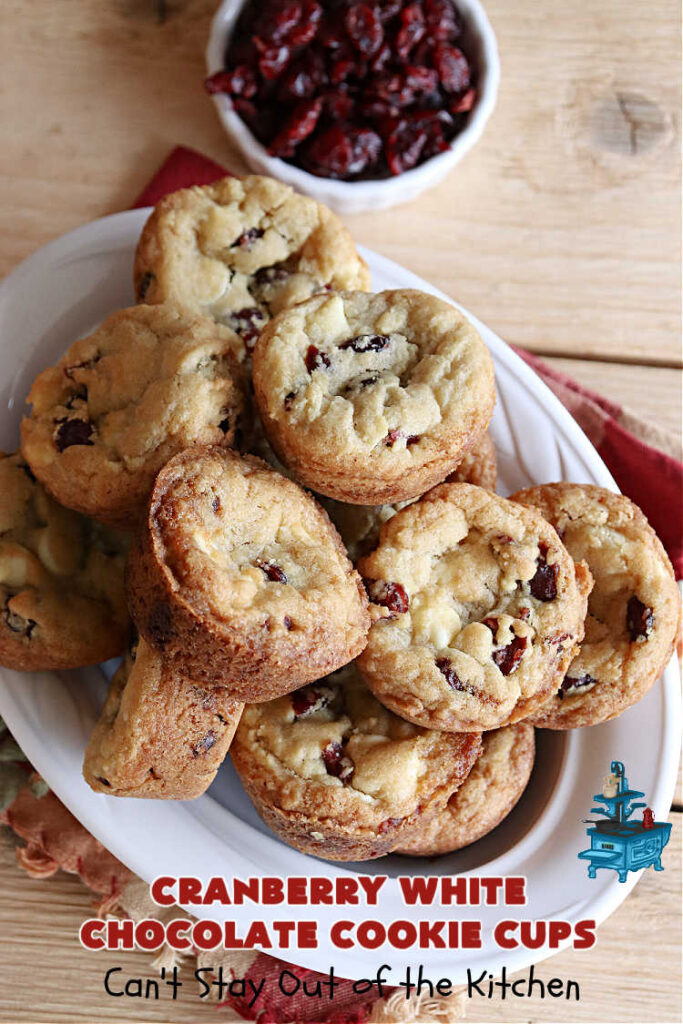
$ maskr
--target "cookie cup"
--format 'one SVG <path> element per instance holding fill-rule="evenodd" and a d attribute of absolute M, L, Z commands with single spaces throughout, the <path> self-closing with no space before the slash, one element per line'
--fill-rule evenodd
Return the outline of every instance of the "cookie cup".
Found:
<path fill-rule="evenodd" d="M 364 647 L 369 626 L 368 602 L 362 583 L 325 511 L 296 484 L 280 476 L 259 459 L 215 447 L 191 449 L 173 458 L 157 477 L 144 522 L 130 553 L 126 574 L 130 610 L 140 634 L 191 678 L 208 685 L 226 685 L 239 700 L 250 702 L 270 700 L 350 662 Z M 299 587 L 278 578 L 279 567 L 260 551 L 273 550 L 273 534 L 268 517 L 274 515 L 276 532 L 291 538 L 291 551 L 280 549 L 280 562 L 289 557 L 299 576 Z M 246 568 L 223 562 L 241 546 L 251 552 Z"/>
<path fill-rule="evenodd" d="M 415 728 L 383 709 L 365 687 L 352 665 L 335 675 L 273 702 L 248 707 L 237 731 L 230 756 L 247 793 L 264 821 L 282 840 L 301 851 L 330 860 L 357 861 L 380 857 L 411 838 L 443 807 L 451 794 L 465 780 L 481 749 L 480 735 L 453 735 Z"/>

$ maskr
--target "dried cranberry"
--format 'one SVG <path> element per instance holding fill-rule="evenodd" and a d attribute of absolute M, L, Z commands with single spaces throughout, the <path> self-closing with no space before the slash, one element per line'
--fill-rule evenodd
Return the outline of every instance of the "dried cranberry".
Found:
<path fill-rule="evenodd" d="M 242 338 L 248 350 L 254 349 L 253 348 L 264 325 L 267 317 L 259 307 L 249 307 L 236 312 L 232 312 L 229 317 L 230 325 Z"/>
<path fill-rule="evenodd" d="M 353 762 L 350 757 L 344 753 L 344 749 L 340 743 L 333 741 L 328 744 L 322 751 L 322 757 L 327 773 L 337 778 L 345 784 L 349 784 L 353 776 L 355 769 Z"/>
<path fill-rule="evenodd" d="M 553 600 L 557 597 L 557 584 L 558 566 L 554 564 L 548 564 L 546 560 L 548 548 L 542 541 L 539 545 L 539 555 L 537 561 L 537 570 L 529 585 L 531 595 L 538 600 L 545 602 Z"/>
<path fill-rule="evenodd" d="M 287 411 L 291 410 L 294 401 L 296 397 L 296 392 L 289 392 L 285 397 L 283 403 L 285 410 Z"/>
<path fill-rule="evenodd" d="M 269 154 L 283 158 L 292 156 L 297 145 L 309 136 L 314 131 L 322 110 L 324 101 L 322 97 L 301 100 L 295 107 L 293 112 L 281 132 L 276 135 L 269 148 Z"/>
<path fill-rule="evenodd" d="M 256 94 L 258 87 L 256 76 L 252 68 L 246 65 L 240 65 L 230 70 L 222 71 L 214 74 L 205 79 L 205 90 L 211 95 L 222 93 L 226 93 L 234 97 L 239 96 L 247 99 L 252 97 Z"/>
<path fill-rule="evenodd" d="M 316 369 L 323 368 L 328 368 L 330 365 L 330 359 L 328 355 L 319 351 L 316 346 L 310 345 L 307 351 L 304 362 L 307 370 L 311 375 Z"/>
<path fill-rule="evenodd" d="M 410 602 L 407 592 L 401 584 L 392 582 L 365 580 L 365 586 L 372 601 L 387 608 L 397 614 L 403 614 L 408 611 Z"/>
<path fill-rule="evenodd" d="M 522 637 L 515 635 L 509 644 L 497 650 L 493 650 L 492 659 L 504 676 L 508 676 L 515 670 L 522 658 L 527 646 L 528 640 L 527 636 Z"/>
<path fill-rule="evenodd" d="M 391 340 L 390 336 L 371 334 L 357 336 L 339 345 L 339 348 L 344 350 L 350 349 L 358 353 L 364 353 L 370 351 L 380 352 L 389 345 Z"/>
<path fill-rule="evenodd" d="M 448 39 L 452 41 L 460 35 L 460 28 L 456 12 L 450 0 L 424 0 L 425 14 L 426 21 L 430 36 L 436 39 Z"/>
<path fill-rule="evenodd" d="M 355 3 L 347 9 L 344 19 L 345 26 L 348 34 L 354 45 L 361 54 L 368 57 L 376 53 L 383 43 L 384 32 L 377 8 L 373 4 Z"/>
<path fill-rule="evenodd" d="M 258 65 L 260 71 L 263 77 L 268 80 L 276 80 L 288 64 L 291 58 L 291 49 L 287 46 L 269 45 L 257 37 L 255 37 L 254 42 L 259 52 Z"/>
<path fill-rule="evenodd" d="M 369 67 L 371 72 L 375 74 L 384 70 L 392 58 L 393 54 L 392 48 L 389 44 L 385 42 L 371 59 Z"/>
<path fill-rule="evenodd" d="M 434 65 L 438 74 L 441 85 L 449 93 L 460 93 L 469 88 L 470 80 L 469 64 L 462 51 L 455 47 L 440 42 L 434 49 Z"/>
<path fill-rule="evenodd" d="M 258 287 L 272 286 L 277 283 L 282 283 L 290 277 L 290 272 L 285 266 L 276 264 L 272 266 L 260 268 L 254 275 L 254 280 Z"/>
<path fill-rule="evenodd" d="M 205 736 L 192 747 L 192 756 L 196 758 L 201 755 L 206 754 L 215 744 L 217 740 L 215 733 L 210 729 Z"/>
<path fill-rule="evenodd" d="M 402 437 L 402 432 L 398 429 L 391 429 L 387 434 L 384 439 L 384 443 L 387 447 L 392 448 L 396 441 Z"/>
<path fill-rule="evenodd" d="M 294 98 L 299 99 L 312 97 L 316 91 L 316 86 L 306 66 L 305 61 L 301 60 L 290 66 L 280 80 L 279 94 L 283 99 Z"/>
<path fill-rule="evenodd" d="M 587 672 L 579 677 L 566 676 L 563 681 L 558 691 L 557 695 L 561 700 L 566 696 L 571 695 L 587 687 L 592 686 L 598 681 Z"/>
<path fill-rule="evenodd" d="M 289 615 L 285 615 L 283 619 L 283 624 L 286 630 L 290 632 L 293 628 L 293 622 Z"/>
<path fill-rule="evenodd" d="M 459 97 L 451 102 L 449 109 L 452 114 L 457 114 L 469 112 L 473 107 L 476 97 L 476 89 L 470 88 Z"/>
<path fill-rule="evenodd" d="M 92 439 L 93 428 L 92 424 L 85 420 L 79 419 L 66 419 L 61 421 L 55 436 L 55 443 L 58 451 L 62 452 L 69 447 L 79 445 L 84 445 L 91 446 L 95 443 Z"/>
<path fill-rule="evenodd" d="M 391 20 L 400 13 L 402 6 L 403 0 L 376 0 L 376 6 L 380 19 L 384 22 Z"/>
<path fill-rule="evenodd" d="M 427 131 L 422 127 L 402 120 L 398 127 L 388 137 L 385 145 L 387 161 L 392 174 L 398 175 L 415 166 L 419 161 L 428 139 Z"/>
<path fill-rule="evenodd" d="M 654 616 L 653 609 L 645 605 L 638 597 L 634 595 L 628 600 L 626 618 L 627 626 L 632 642 L 646 642 L 651 634 L 654 627 Z"/>
<path fill-rule="evenodd" d="M 357 129 L 345 128 L 340 125 L 334 125 L 313 139 L 311 143 L 306 149 L 305 162 L 312 172 L 335 178 L 348 178 L 353 177 L 365 171 L 375 163 L 379 156 L 382 148 L 382 140 L 377 133 L 369 129 Z"/>
<path fill-rule="evenodd" d="M 301 17 L 299 21 L 287 34 L 285 41 L 291 48 L 307 46 L 315 38 L 323 13 L 322 7 L 314 0 L 303 0 Z"/>
<path fill-rule="evenodd" d="M 249 247 L 252 242 L 263 237 L 264 233 L 264 229 L 253 227 L 244 232 L 232 243 L 231 248 L 240 248 Z"/>
<path fill-rule="evenodd" d="M 469 687 L 460 680 L 450 659 L 443 657 L 435 660 L 436 667 L 445 678 L 449 686 L 456 691 L 467 692 L 471 692 L 471 688 Z"/>
<path fill-rule="evenodd" d="M 296 718 L 300 718 L 314 713 L 328 705 L 333 692 L 328 688 L 320 689 L 314 685 L 312 685 L 293 692 L 290 696 L 293 711 Z"/>
<path fill-rule="evenodd" d="M 282 41 L 301 20 L 302 14 L 301 3 L 297 0 L 286 0 L 276 5 L 270 4 L 264 12 L 264 16 L 259 23 L 259 28 L 261 32 L 267 33 L 267 37 L 273 41 L 278 42 Z"/>
<path fill-rule="evenodd" d="M 341 88 L 331 89 L 324 94 L 324 111 L 325 115 L 335 121 L 344 121 L 351 115 L 355 105 L 355 100 L 344 87 Z"/>
<path fill-rule="evenodd" d="M 257 560 L 256 564 L 264 573 L 269 581 L 285 584 L 288 582 L 287 576 L 284 570 L 274 562 L 268 561 Z"/>
<path fill-rule="evenodd" d="M 531 613 L 531 609 L 525 606 L 520 608 L 518 612 L 518 617 L 523 621 L 528 622 L 530 618 Z"/>
<path fill-rule="evenodd" d="M 396 38 L 396 51 L 401 58 L 406 58 L 414 47 L 420 42 L 424 35 L 426 30 L 425 20 L 422 8 L 419 3 L 408 3 L 401 12 L 401 26 Z"/>

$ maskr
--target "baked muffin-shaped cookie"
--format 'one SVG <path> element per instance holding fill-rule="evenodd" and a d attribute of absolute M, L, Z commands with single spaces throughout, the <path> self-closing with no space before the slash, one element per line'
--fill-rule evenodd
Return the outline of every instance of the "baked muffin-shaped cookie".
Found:
<path fill-rule="evenodd" d="M 381 526 L 402 508 L 416 500 L 373 506 L 353 505 L 324 498 L 320 501 L 340 533 L 351 559 L 355 563 L 359 558 L 368 554 L 377 546 Z M 485 431 L 446 482 L 465 482 L 495 490 L 497 479 L 497 463 L 495 449 L 489 432 Z"/>
<path fill-rule="evenodd" d="M 376 701 L 360 678 L 353 664 L 320 681 L 271 702 L 246 707 L 230 753 L 245 789 L 263 819 L 281 839 L 300 850 L 330 860 L 359 861 L 388 854 L 397 844 L 407 841 L 444 807 L 450 795 L 466 778 L 482 747 L 479 734 L 456 735 L 421 729 L 398 718 Z"/>
<path fill-rule="evenodd" d="M 413 289 L 370 293 L 320 294 L 274 318 L 262 332 L 254 352 L 253 376 L 255 396 L 268 438 L 279 457 L 306 486 L 337 500 L 364 505 L 399 502 L 420 495 L 453 472 L 488 425 L 495 402 L 493 362 L 477 331 L 454 306 Z"/>
<path fill-rule="evenodd" d="M 528 783 L 534 763 L 535 751 L 534 728 L 525 721 L 499 729 L 484 733 L 482 737 L 483 747 L 480 756 L 463 784 L 451 795 L 446 806 L 411 841 L 401 845 L 395 852 L 417 856 L 435 856 L 455 851 L 475 842 L 497 827 L 516 805 Z"/>
<path fill-rule="evenodd" d="M 552 698 L 530 719 L 538 728 L 563 729 L 594 725 L 615 717 L 642 698 L 660 676 L 673 652 L 680 616 L 680 599 L 671 564 L 659 540 L 642 511 L 627 498 L 596 486 L 557 482 L 517 492 L 511 499 L 539 509 L 555 528 L 574 559 L 586 561 L 595 581 L 589 598 L 584 641 Z"/>
<path fill-rule="evenodd" d="M 469 483 L 495 492 L 497 484 L 497 453 L 490 432 L 485 430 L 466 453 L 456 468 L 447 478 L 445 482 L 454 483 L 458 482 Z"/>
<path fill-rule="evenodd" d="M 591 578 L 584 565 L 576 566 L 553 529 L 539 513 L 474 486 L 462 483 L 441 485 L 395 515 L 381 529 L 378 548 L 357 564 L 374 605 L 375 620 L 358 664 L 371 689 L 384 704 L 408 720 L 427 727 L 459 732 L 489 730 L 517 721 L 533 713 L 559 685 L 581 639 Z"/>
<path fill-rule="evenodd" d="M 325 512 L 298 485 L 280 476 L 259 459 L 216 447 L 195 447 L 173 458 L 157 477 L 143 525 L 128 562 L 129 600 L 133 617 L 141 635 L 167 656 L 175 658 L 182 672 L 199 683 L 227 685 L 238 699 L 249 701 L 268 700 L 338 668 L 354 658 L 366 643 L 369 617 L 365 590 Z"/>
<path fill-rule="evenodd" d="M 125 539 L 55 502 L 33 475 L 20 453 L 0 454 L 0 664 L 14 669 L 30 671 L 75 668 L 103 661 L 120 654 L 128 643 L 129 625 L 123 581 Z"/>
<path fill-rule="evenodd" d="M 22 452 L 35 474 L 62 504 L 119 526 L 133 526 L 148 497 L 155 475 L 171 456 L 192 444 L 232 444 L 237 420 L 243 408 L 241 373 L 231 351 L 237 336 L 205 317 L 181 313 L 170 307 L 137 306 L 114 313 L 90 336 L 73 344 L 57 365 L 44 370 L 35 380 L 28 399 L 34 407 L 22 424 Z"/>
<path fill-rule="evenodd" d="M 236 331 L 242 338 L 242 359 L 252 350 L 260 331 L 271 316 L 323 289 L 368 289 L 370 274 L 345 226 L 328 208 L 270 177 L 250 176 L 241 179 L 226 177 L 213 184 L 181 190 L 162 198 L 146 223 L 136 250 L 134 273 L 137 301 L 151 303 L 170 302 L 208 315 Z"/>
<path fill-rule="evenodd" d="M 170 799 L 193 799 L 203 794 L 213 780 L 227 753 L 244 706 L 223 687 L 205 688 L 180 674 L 174 662 L 165 660 L 141 638 L 133 647 L 113 678 L 108 695 L 85 752 L 83 775 L 93 790 L 115 796 Z"/>

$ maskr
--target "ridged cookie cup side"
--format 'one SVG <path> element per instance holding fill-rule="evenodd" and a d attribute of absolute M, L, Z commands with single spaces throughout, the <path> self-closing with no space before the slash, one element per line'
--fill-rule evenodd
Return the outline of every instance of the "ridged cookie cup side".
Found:
<path fill-rule="evenodd" d="M 558 730 L 585 727 L 613 719 L 639 701 L 657 681 L 671 658 L 680 629 L 681 602 L 669 556 L 642 511 L 627 497 L 594 485 L 558 482 L 527 489 L 512 495 L 510 499 L 539 510 L 558 531 L 572 555 L 585 558 L 592 570 L 594 586 L 588 598 L 585 635 L 576 656 L 565 666 L 562 682 L 540 709 L 535 710 L 529 721 L 537 727 Z"/>
<path fill-rule="evenodd" d="M 213 780 L 228 751 L 244 707 L 223 687 L 205 688 L 179 673 L 174 663 L 167 661 L 141 638 L 113 677 L 100 717 L 93 730 L 84 757 L 83 776 L 93 790 L 113 796 L 180 800 L 193 799 L 204 793 Z"/>
<path fill-rule="evenodd" d="M 131 612 L 140 633 L 188 676 L 207 685 L 226 685 L 240 701 L 266 701 L 336 669 L 353 659 L 365 645 L 369 621 L 367 596 L 337 533 L 322 509 L 295 484 L 282 477 L 257 458 L 213 447 L 189 450 L 171 460 L 157 478 L 144 525 L 138 534 L 127 564 L 127 587 Z M 249 552 L 238 565 L 232 555 L 236 544 Z M 272 518 L 283 541 L 281 547 L 269 525 Z M 293 583 L 275 559 L 274 552 L 290 573 Z"/>
<path fill-rule="evenodd" d="M 357 563 L 374 604 L 374 620 L 366 648 L 356 661 L 368 685 L 378 699 L 398 715 L 423 727 L 455 732 L 484 731 L 508 725 L 535 712 L 557 686 L 583 635 L 587 596 L 592 580 L 585 566 L 578 569 L 549 523 L 537 513 L 471 484 L 442 484 L 402 510 L 382 526 L 378 547 Z"/>
<path fill-rule="evenodd" d="M 38 481 L 19 452 L 6 455 L 0 452 L 0 664 L 19 671 L 74 669 L 116 657 L 126 649 L 130 634 L 130 622 L 126 605 L 123 575 L 127 538 L 114 533 L 75 512 L 58 504 Z"/>
<path fill-rule="evenodd" d="M 390 504 L 415 498 L 451 474 L 488 427 L 495 403 L 493 361 L 477 331 L 458 310 L 433 296 L 407 288 L 376 293 L 350 292 L 319 294 L 279 314 L 262 330 L 254 351 L 253 374 L 255 397 L 268 439 L 280 459 L 304 485 L 334 500 L 363 505 Z"/>
<path fill-rule="evenodd" d="M 519 801 L 529 781 L 535 760 L 535 735 L 533 727 L 524 723 L 484 733 L 482 751 L 472 770 L 463 783 L 450 797 L 445 808 L 441 811 L 409 842 L 393 851 L 405 855 L 431 857 L 446 854 L 470 845 L 489 833 L 503 821 Z"/>
<path fill-rule="evenodd" d="M 238 728 L 230 754 L 247 793 L 264 821 L 282 840 L 304 852 L 330 860 L 363 860 L 382 856 L 417 833 L 445 804 L 450 795 L 465 780 L 481 749 L 480 735 L 457 736 L 417 729 L 401 722 L 379 707 L 349 665 L 335 682 L 336 675 L 272 702 L 249 707 Z M 355 713 L 342 705 L 344 701 L 358 702 Z M 365 705 L 369 709 L 359 717 L 356 711 Z"/>

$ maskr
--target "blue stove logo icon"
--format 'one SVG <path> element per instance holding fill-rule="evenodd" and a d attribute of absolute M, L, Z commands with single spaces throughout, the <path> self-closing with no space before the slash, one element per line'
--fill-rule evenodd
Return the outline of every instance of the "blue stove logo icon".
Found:
<path fill-rule="evenodd" d="M 652 812 L 644 802 L 633 802 L 646 794 L 630 789 L 623 762 L 612 760 L 610 773 L 605 779 L 602 793 L 594 795 L 593 799 L 605 805 L 604 807 L 593 807 L 590 813 L 603 815 L 600 819 L 583 819 L 594 827 L 585 830 L 591 841 L 591 848 L 578 853 L 578 858 L 589 861 L 588 878 L 595 878 L 598 869 L 603 868 L 614 870 L 618 873 L 620 882 L 626 882 L 628 871 L 634 871 L 653 866 L 656 871 L 662 871 L 661 854 L 669 839 L 672 827 L 671 823 L 655 821 Z M 631 816 L 636 810 L 645 808 L 641 821 L 630 821 Z"/>

